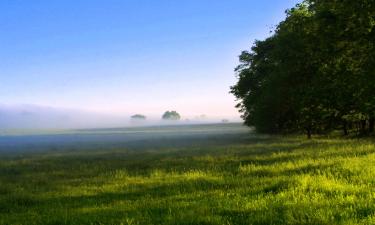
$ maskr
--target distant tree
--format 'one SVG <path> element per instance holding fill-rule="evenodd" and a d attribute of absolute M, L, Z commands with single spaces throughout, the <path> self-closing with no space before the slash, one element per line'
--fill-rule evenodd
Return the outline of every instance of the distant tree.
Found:
<path fill-rule="evenodd" d="M 141 114 L 136 114 L 132 116 L 131 115 L 131 119 L 136 120 L 146 120 L 146 116 L 145 116 Z"/>
<path fill-rule="evenodd" d="M 162 119 L 165 120 L 180 120 L 181 118 L 180 114 L 175 111 L 167 111 L 162 115 Z"/>
<path fill-rule="evenodd" d="M 229 120 L 227 119 L 222 119 L 222 123 L 229 123 Z"/>

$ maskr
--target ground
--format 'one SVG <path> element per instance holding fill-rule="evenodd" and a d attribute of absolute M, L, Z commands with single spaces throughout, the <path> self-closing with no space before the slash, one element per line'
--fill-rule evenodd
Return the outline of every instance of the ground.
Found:
<path fill-rule="evenodd" d="M 272 136 L 258 135 L 239 124 L 220 124 L 177 127 L 164 127 L 96 130 L 83 130 L 26 135 L 7 134 L 0 137 L 0 224 L 268 224 L 375 224 L 375 142 L 371 139 L 344 139 L 340 137 L 319 137 L 309 140 L 302 136 Z"/>

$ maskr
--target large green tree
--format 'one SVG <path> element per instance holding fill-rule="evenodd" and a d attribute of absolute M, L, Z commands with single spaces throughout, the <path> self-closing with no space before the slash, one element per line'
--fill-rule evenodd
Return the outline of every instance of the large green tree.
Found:
<path fill-rule="evenodd" d="M 255 127 L 257 131 L 268 133 L 305 132 L 310 138 L 312 133 L 322 133 L 333 129 L 342 128 L 346 134 L 349 128 L 357 126 L 361 132 L 373 132 L 375 123 L 375 98 L 373 92 L 375 87 L 374 64 L 374 24 L 374 1 L 364 0 L 357 1 L 341 0 L 308 0 L 287 11 L 286 19 L 280 23 L 270 37 L 262 41 L 256 41 L 250 51 L 244 51 L 240 56 L 240 64 L 236 69 L 238 80 L 237 84 L 231 87 L 231 91 L 239 100 L 238 107 L 242 113 L 246 124 Z"/>

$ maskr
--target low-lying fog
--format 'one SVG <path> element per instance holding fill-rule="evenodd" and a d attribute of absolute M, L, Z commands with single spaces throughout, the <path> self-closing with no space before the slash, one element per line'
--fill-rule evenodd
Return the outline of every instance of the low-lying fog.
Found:
<path fill-rule="evenodd" d="M 66 129 L 89 128 L 121 127 L 138 126 L 168 125 L 173 124 L 190 124 L 207 123 L 230 122 L 241 122 L 240 118 L 236 117 L 201 115 L 193 115 L 187 116 L 181 113 L 181 120 L 177 121 L 166 121 L 161 119 L 161 117 L 164 112 L 160 112 L 160 115 L 148 115 L 147 112 L 137 112 L 148 117 L 145 120 L 131 119 L 132 114 L 128 113 L 123 115 L 110 115 L 108 114 L 85 111 L 48 107 L 33 105 L 0 105 L 0 129 Z"/>

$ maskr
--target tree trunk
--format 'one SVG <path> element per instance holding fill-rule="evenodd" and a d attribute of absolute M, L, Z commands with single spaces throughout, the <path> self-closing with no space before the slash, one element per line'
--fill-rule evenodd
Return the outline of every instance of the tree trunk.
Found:
<path fill-rule="evenodd" d="M 343 126 L 344 135 L 347 136 L 349 134 L 348 129 L 347 123 L 348 122 L 344 121 Z"/>
<path fill-rule="evenodd" d="M 369 133 L 373 133 L 374 132 L 375 124 L 375 118 L 371 117 L 369 120 Z"/>
<path fill-rule="evenodd" d="M 358 136 L 360 134 L 361 130 L 361 123 L 360 122 L 356 122 L 356 129 Z"/>
<path fill-rule="evenodd" d="M 306 129 L 307 133 L 307 138 L 310 139 L 311 139 L 312 134 L 311 129 L 312 128 L 308 128 Z"/>
<path fill-rule="evenodd" d="M 360 125 L 360 133 L 361 135 L 365 135 L 366 133 L 366 129 L 367 121 L 365 120 L 361 120 Z"/>

